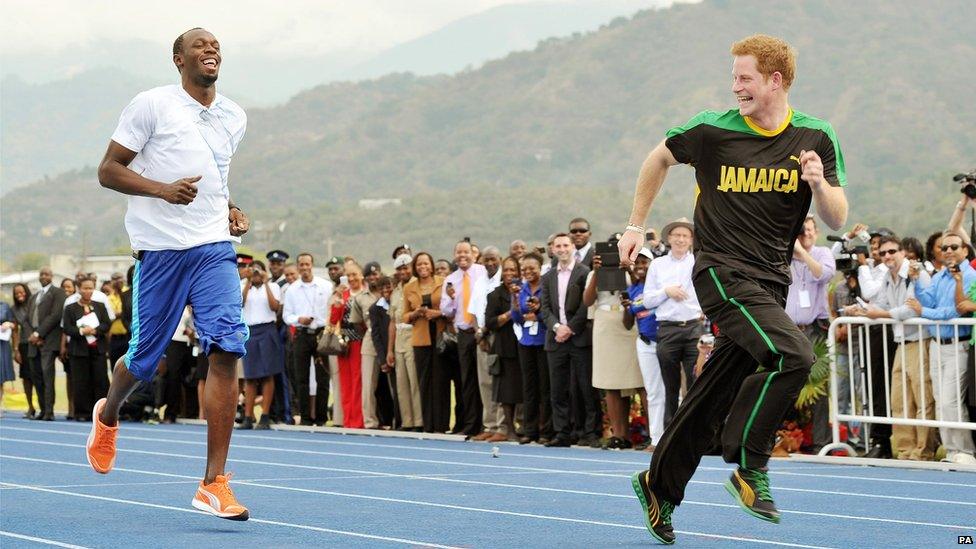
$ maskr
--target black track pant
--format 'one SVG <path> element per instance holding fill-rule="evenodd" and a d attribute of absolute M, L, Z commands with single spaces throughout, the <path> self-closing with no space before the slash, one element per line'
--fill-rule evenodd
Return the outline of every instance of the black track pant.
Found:
<path fill-rule="evenodd" d="M 815 358 L 811 344 L 784 311 L 787 289 L 784 285 L 753 280 L 732 269 L 717 267 L 703 270 L 694 279 L 695 288 L 704 312 L 719 327 L 720 333 L 713 351 L 657 446 L 651 461 L 651 488 L 658 496 L 679 505 L 684 495 L 684 488 L 693 475 L 703 454 L 710 449 L 715 434 L 722 428 L 722 453 L 726 462 L 749 468 L 765 467 L 772 449 L 775 433 L 804 383 Z"/>

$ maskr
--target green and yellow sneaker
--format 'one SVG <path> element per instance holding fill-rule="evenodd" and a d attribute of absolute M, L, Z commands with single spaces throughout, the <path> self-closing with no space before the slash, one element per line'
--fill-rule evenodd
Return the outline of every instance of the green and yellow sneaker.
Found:
<path fill-rule="evenodd" d="M 675 543 L 675 536 L 671 521 L 671 516 L 674 509 L 673 504 L 656 496 L 649 487 L 649 470 L 637 472 L 632 475 L 632 486 L 638 498 L 644 513 L 644 521 L 648 531 L 654 538 L 663 544 L 671 545 Z"/>
<path fill-rule="evenodd" d="M 774 504 L 769 488 L 769 477 L 764 469 L 748 469 L 738 468 L 725 483 L 725 488 L 736 500 L 743 509 L 749 514 L 763 520 L 775 523 L 780 523 L 780 514 Z"/>

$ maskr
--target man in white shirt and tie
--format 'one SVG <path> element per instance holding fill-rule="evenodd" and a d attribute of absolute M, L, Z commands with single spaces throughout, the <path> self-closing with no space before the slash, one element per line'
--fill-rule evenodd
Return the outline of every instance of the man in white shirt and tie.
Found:
<path fill-rule="evenodd" d="M 309 364 L 316 357 L 317 338 L 327 324 L 329 315 L 327 304 L 333 290 L 333 283 L 313 275 L 314 257 L 309 253 L 302 253 L 296 258 L 300 278 L 290 285 L 284 295 L 283 321 L 296 329 L 293 345 L 293 377 L 296 381 L 297 400 L 297 409 L 301 415 L 301 424 L 307 426 L 313 423 L 309 400 Z M 315 414 L 314 421 L 320 425 L 325 425 L 329 391 L 329 370 L 323 363 L 315 362 L 316 393 Z"/>
<path fill-rule="evenodd" d="M 485 267 L 474 262 L 472 246 L 468 240 L 462 240 L 455 245 L 455 262 L 459 268 L 445 278 L 439 307 L 446 318 L 452 318 L 458 337 L 458 354 L 461 378 L 461 417 L 455 419 L 466 437 L 471 438 L 482 432 L 482 421 L 483 409 L 478 383 L 476 340 L 476 333 L 479 326 L 475 314 L 476 296 L 484 292 L 488 277 Z"/>
<path fill-rule="evenodd" d="M 681 386 L 681 371 L 684 370 L 689 389 L 695 378 L 693 371 L 698 355 L 697 343 L 702 333 L 702 313 L 692 280 L 695 259 L 691 250 L 694 239 L 694 227 L 687 219 L 682 218 L 667 225 L 661 233 L 670 245 L 670 253 L 652 261 L 647 274 L 643 299 L 646 308 L 655 309 L 658 322 L 657 343 L 657 354 L 665 386 L 666 398 L 664 424 L 668 424 L 677 409 Z"/>

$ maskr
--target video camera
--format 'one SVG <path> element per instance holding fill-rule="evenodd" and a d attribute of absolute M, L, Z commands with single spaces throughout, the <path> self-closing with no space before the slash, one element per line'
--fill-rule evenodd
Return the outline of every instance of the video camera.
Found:
<path fill-rule="evenodd" d="M 850 241 L 841 236 L 837 236 L 829 235 L 826 240 L 833 242 L 838 242 L 842 243 L 841 249 L 835 253 L 835 258 L 836 268 L 846 274 L 851 272 L 855 272 L 859 266 L 858 255 L 869 256 L 870 252 L 868 245 L 852 246 Z"/>
<path fill-rule="evenodd" d="M 960 192 L 965 195 L 970 199 L 976 199 L 976 168 L 968 173 L 962 173 L 956 174 L 952 180 L 960 185 Z"/>

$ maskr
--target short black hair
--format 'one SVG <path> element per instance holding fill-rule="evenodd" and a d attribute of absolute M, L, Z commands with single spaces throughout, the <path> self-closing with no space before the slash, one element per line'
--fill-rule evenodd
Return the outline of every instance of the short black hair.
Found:
<path fill-rule="evenodd" d="M 585 218 L 581 217 L 577 217 L 577 218 L 572 219 L 569 224 L 570 226 L 577 223 L 584 223 L 586 224 L 588 229 L 590 228 L 590 222 Z"/>
<path fill-rule="evenodd" d="M 916 237 L 906 237 L 902 239 L 901 244 L 902 249 L 906 251 L 906 253 L 910 252 L 914 254 L 918 260 L 924 261 L 926 258 L 925 250 L 923 245 Z"/>
<path fill-rule="evenodd" d="M 304 256 L 308 256 L 312 261 L 313 265 L 314 263 L 314 258 L 312 254 L 308 252 L 300 252 L 296 257 L 296 263 L 300 258 Z"/>
<path fill-rule="evenodd" d="M 182 54 L 183 45 L 185 34 L 195 30 L 203 30 L 203 27 L 194 27 L 184 32 L 178 36 L 175 40 L 173 44 L 173 55 Z"/>
<path fill-rule="evenodd" d="M 537 262 L 540 266 L 544 264 L 543 258 L 538 253 L 530 252 L 522 256 L 521 261 L 529 260 L 533 260 Z"/>

